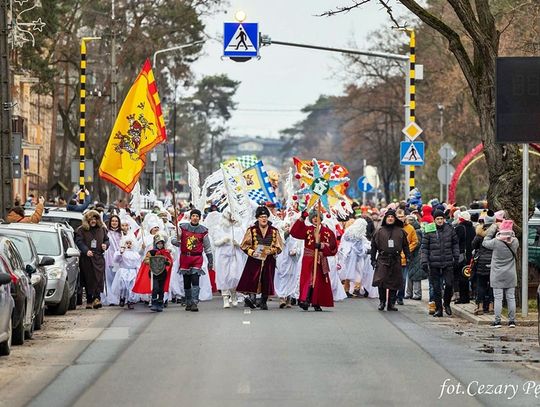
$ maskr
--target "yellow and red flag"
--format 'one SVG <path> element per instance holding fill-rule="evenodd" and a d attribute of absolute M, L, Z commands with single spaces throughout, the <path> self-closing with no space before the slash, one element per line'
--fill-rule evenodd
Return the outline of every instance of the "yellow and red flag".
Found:
<path fill-rule="evenodd" d="M 100 177 L 116 185 L 126 192 L 131 192 L 137 182 L 146 162 L 146 153 L 153 149 L 156 145 L 166 140 L 166 131 L 157 88 L 150 62 L 147 58 L 144 64 L 142 70 L 131 87 L 120 109 L 113 128 L 99 168 Z"/>

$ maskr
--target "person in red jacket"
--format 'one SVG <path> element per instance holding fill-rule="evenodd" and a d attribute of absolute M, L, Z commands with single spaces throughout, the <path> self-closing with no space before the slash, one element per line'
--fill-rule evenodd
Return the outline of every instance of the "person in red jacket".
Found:
<path fill-rule="evenodd" d="M 297 239 L 304 240 L 304 250 L 300 280 L 300 286 L 299 305 L 303 310 L 308 310 L 309 306 L 313 305 L 315 311 L 322 311 L 322 307 L 333 307 L 333 298 L 331 285 L 329 275 L 328 257 L 336 255 L 337 251 L 337 244 L 335 235 L 330 229 L 320 223 L 323 221 L 321 215 L 314 211 L 309 214 L 310 225 L 306 225 L 305 221 L 308 216 L 306 212 L 302 212 L 302 217 L 295 222 L 291 229 L 290 235 Z M 315 260 L 316 258 L 317 264 L 315 269 Z"/>

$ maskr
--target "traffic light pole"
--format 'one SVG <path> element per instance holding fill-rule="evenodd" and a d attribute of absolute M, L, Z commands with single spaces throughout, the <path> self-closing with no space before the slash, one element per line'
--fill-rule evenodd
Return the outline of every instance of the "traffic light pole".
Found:
<path fill-rule="evenodd" d="M 11 124 L 11 95 L 10 89 L 11 85 L 10 78 L 9 57 L 8 38 L 9 32 L 7 23 L 8 5 L 8 0 L 1 0 L 0 19 L 0 105 L 1 112 L 0 115 L 0 174 L 1 178 L 0 195 L 0 216 L 5 217 L 7 210 L 13 205 L 12 166 L 12 147 Z"/>
<path fill-rule="evenodd" d="M 415 81 L 416 77 L 415 70 L 416 65 L 415 54 L 415 34 L 413 30 L 407 30 L 410 37 L 410 55 L 405 55 L 381 52 L 329 47 L 307 44 L 278 41 L 272 39 L 267 35 L 260 35 L 260 42 L 261 46 L 266 46 L 274 44 L 279 45 L 340 53 L 345 54 L 367 56 L 395 60 L 407 63 L 405 79 L 406 83 L 405 90 L 406 90 L 405 101 L 405 125 L 412 121 L 415 122 Z M 407 185 L 410 191 L 415 188 L 415 166 L 405 166 L 405 200 L 408 196 Z"/>

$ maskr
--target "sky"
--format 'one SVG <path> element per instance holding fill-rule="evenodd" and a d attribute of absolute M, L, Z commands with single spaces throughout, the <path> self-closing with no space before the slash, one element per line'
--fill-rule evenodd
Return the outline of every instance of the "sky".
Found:
<path fill-rule="evenodd" d="M 225 12 L 204 19 L 207 34 L 216 39 L 205 44 L 203 55 L 192 67 L 193 71 L 199 78 L 204 75 L 227 74 L 230 78 L 241 82 L 235 97 L 237 108 L 228 124 L 232 136 L 250 136 L 277 137 L 280 130 L 290 127 L 305 117 L 300 111 L 303 107 L 316 101 L 321 94 L 338 95 L 343 94 L 344 84 L 340 71 L 343 58 L 337 53 L 294 48 L 275 44 L 261 49 L 260 59 L 239 63 L 221 57 L 223 52 L 222 39 L 224 22 L 235 22 L 235 12 L 242 9 L 247 15 L 246 22 L 259 22 L 259 32 L 277 41 L 294 42 L 350 49 L 354 43 L 360 49 L 369 49 L 369 33 L 382 27 L 390 29 L 391 23 L 385 11 L 376 3 L 365 5 L 346 14 L 341 14 L 331 17 L 316 16 L 338 5 L 352 4 L 349 0 L 230 0 L 230 5 Z"/>

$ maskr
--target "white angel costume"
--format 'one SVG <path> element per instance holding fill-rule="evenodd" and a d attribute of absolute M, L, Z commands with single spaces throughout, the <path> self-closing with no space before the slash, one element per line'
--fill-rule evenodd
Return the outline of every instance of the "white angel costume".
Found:
<path fill-rule="evenodd" d="M 284 304 L 286 306 L 290 305 L 290 297 L 298 299 L 299 291 L 299 285 L 300 273 L 302 265 L 301 258 L 302 260 L 304 242 L 286 234 L 285 242 L 285 246 L 281 253 L 277 256 L 276 263 L 276 270 L 274 280 L 274 288 L 276 293 L 280 298 L 280 307 Z"/>
<path fill-rule="evenodd" d="M 238 301 L 236 293 L 236 289 L 244 268 L 248 256 L 241 250 L 240 245 L 246 230 L 233 217 L 229 210 L 225 208 L 218 225 L 212 228 L 211 240 L 214 247 L 214 266 L 216 274 L 216 286 L 221 291 L 223 298 L 224 308 L 229 308 L 237 305 Z"/>
<path fill-rule="evenodd" d="M 347 228 L 341 240 L 337 256 L 339 267 L 339 275 L 342 281 L 347 280 L 357 283 L 361 283 L 365 293 L 371 298 L 378 298 L 378 289 L 372 286 L 373 277 L 374 271 L 371 265 L 369 252 L 370 254 L 371 244 L 366 237 L 367 223 L 364 219 L 360 218 Z M 351 284 L 349 291 L 354 290 L 354 284 Z"/>
<path fill-rule="evenodd" d="M 108 230 L 109 246 L 104 254 L 105 260 L 105 277 L 104 292 L 101 293 L 101 302 L 105 305 L 118 305 L 119 298 L 114 295 L 111 288 L 117 268 L 114 258 L 115 253 L 120 249 L 120 241 L 122 237 L 121 228 L 120 230 L 120 223 L 117 230 Z"/>
<path fill-rule="evenodd" d="M 115 297 L 120 299 L 120 304 L 127 300 L 128 304 L 133 304 L 138 301 L 139 296 L 133 293 L 132 290 L 142 260 L 140 255 L 134 247 L 136 242 L 136 239 L 134 235 L 128 235 L 122 238 L 120 245 L 123 249 L 127 241 L 132 241 L 132 249 L 117 250 L 114 255 L 114 260 L 118 267 L 111 287 L 111 292 Z"/>
<path fill-rule="evenodd" d="M 333 301 L 341 301 L 348 297 L 347 296 L 339 278 L 337 267 L 337 260 L 336 256 L 330 256 L 332 257 L 327 257 L 330 271 L 329 275 L 332 289 L 333 297 Z M 322 221 L 328 227 L 336 234 L 338 221 L 332 217 L 331 219 L 327 218 Z"/>

